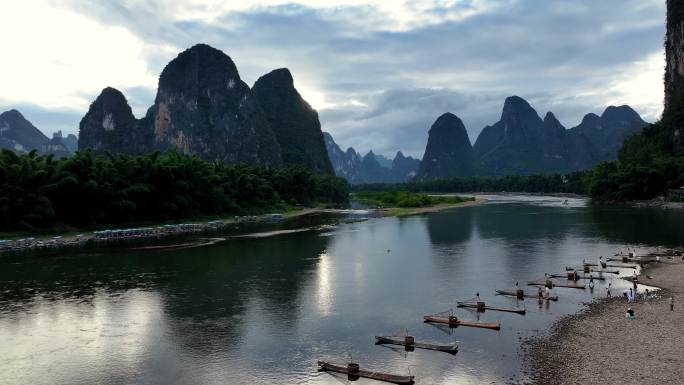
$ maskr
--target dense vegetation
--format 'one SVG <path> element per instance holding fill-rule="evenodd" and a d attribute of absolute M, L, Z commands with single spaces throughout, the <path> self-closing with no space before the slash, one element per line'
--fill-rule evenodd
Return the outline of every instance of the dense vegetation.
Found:
<path fill-rule="evenodd" d="M 316 174 L 303 167 L 274 168 L 226 164 L 201 160 L 198 156 L 183 155 L 173 152 L 145 155 L 95 156 L 89 151 L 78 153 L 72 157 L 56 160 L 49 156 L 38 156 L 35 152 L 20 156 L 4 149 L 0 154 L 0 228 L 9 229 L 50 226 L 57 223 L 79 226 L 134 221 L 177 219 L 214 215 L 255 213 L 297 205 L 311 205 L 317 203 L 344 204 L 348 199 L 349 185 L 343 179 L 328 175 Z"/>
<path fill-rule="evenodd" d="M 426 192 L 499 192 L 508 191 L 538 193 L 571 193 L 582 194 L 586 193 L 586 172 L 574 172 L 566 174 L 513 175 L 495 178 L 489 177 L 464 177 L 439 180 L 410 182 L 405 184 L 373 184 L 354 186 L 354 191 L 393 191 Z"/>
<path fill-rule="evenodd" d="M 648 199 L 667 194 L 667 189 L 684 187 L 684 154 L 679 154 L 675 151 L 673 141 L 674 128 L 681 125 L 684 120 L 684 103 L 681 99 L 673 102 L 660 121 L 645 128 L 641 134 L 635 135 L 625 141 L 619 153 L 617 161 L 601 163 L 588 174 L 587 181 L 587 190 L 593 199 L 609 201 L 636 200 Z"/>
<path fill-rule="evenodd" d="M 474 200 L 472 197 L 448 196 L 431 196 L 421 193 L 412 193 L 407 191 L 397 190 L 392 191 L 381 191 L 375 192 L 371 191 L 359 192 L 352 195 L 352 199 L 362 204 L 377 207 L 394 207 L 407 208 L 424 207 L 439 204 L 454 204 Z"/>

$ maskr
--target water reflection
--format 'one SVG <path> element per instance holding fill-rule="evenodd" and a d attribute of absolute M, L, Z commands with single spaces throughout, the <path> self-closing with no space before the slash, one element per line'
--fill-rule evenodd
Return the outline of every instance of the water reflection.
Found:
<path fill-rule="evenodd" d="M 548 326 L 559 316 L 576 311 L 580 303 L 605 293 L 605 283 L 597 283 L 596 291 L 559 290 L 560 301 L 539 306 L 535 301 L 526 301 L 527 315 L 456 310 L 458 317 L 502 322 L 502 331 L 441 328 L 423 324 L 421 317 L 455 307 L 455 302 L 480 292 L 486 301 L 503 306 L 523 306 L 514 299 L 494 296 L 494 289 L 504 289 L 581 262 L 583 258 L 606 255 L 635 242 L 646 245 L 682 243 L 682 214 L 588 207 L 580 199 L 563 206 L 561 198 L 534 198 L 504 199 L 484 205 L 407 218 L 378 218 L 365 222 L 344 224 L 325 236 L 310 232 L 258 239 L 232 239 L 206 247 L 178 250 L 103 250 L 57 256 L 13 256 L 0 259 L 0 383 L 146 383 L 261 384 L 282 383 L 339 384 L 337 377 L 316 373 L 316 359 L 346 360 L 349 355 L 367 366 L 401 374 L 413 373 L 421 384 L 473 384 L 506 382 L 511 377 L 523 381 L 517 354 L 520 339 Z M 419 339 L 443 343 L 458 342 L 461 349 L 456 356 L 426 351 L 404 352 L 373 345 L 374 336 L 407 329 Z M 615 293 L 623 283 L 613 279 Z"/>

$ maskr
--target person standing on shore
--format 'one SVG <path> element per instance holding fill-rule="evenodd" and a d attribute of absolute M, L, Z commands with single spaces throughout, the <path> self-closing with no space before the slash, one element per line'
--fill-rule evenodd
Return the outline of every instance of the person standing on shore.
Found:
<path fill-rule="evenodd" d="M 636 319 L 635 312 L 631 307 L 629 309 L 628 307 L 626 314 L 626 318 L 632 320 Z"/>
<path fill-rule="evenodd" d="M 674 299 L 672 295 L 670 298 L 670 310 L 673 311 L 674 311 Z"/>
<path fill-rule="evenodd" d="M 609 283 L 607 289 L 607 298 L 611 298 L 611 287 L 612 283 Z"/>

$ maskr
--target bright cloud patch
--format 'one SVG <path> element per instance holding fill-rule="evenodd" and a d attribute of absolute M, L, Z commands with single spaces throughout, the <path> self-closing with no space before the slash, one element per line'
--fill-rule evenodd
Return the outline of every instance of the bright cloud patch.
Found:
<path fill-rule="evenodd" d="M 319 110 L 323 129 L 332 133 L 340 145 L 391 156 L 398 150 L 421 157 L 430 124 L 443 112 L 453 112 L 463 119 L 473 142 L 483 127 L 496 121 L 505 96 L 518 95 L 527 99 L 542 115 L 551 109 L 566 127 L 577 125 L 586 112 L 600 113 L 608 104 L 630 104 L 648 120 L 656 120 L 662 108 L 663 39 L 665 12 L 663 0 L 586 0 L 558 1 L 486 0 L 182 0 L 126 0 L 122 1 L 38 0 L 29 2 L 0 2 L 0 36 L 4 36 L 0 76 L 0 109 L 19 108 L 44 131 L 77 132 L 78 122 L 90 103 L 104 86 L 118 87 L 125 94 L 138 117 L 152 104 L 159 72 L 182 50 L 202 41 L 224 51 L 235 61 L 243 80 L 250 84 L 274 68 L 289 67 L 302 96 Z"/>
<path fill-rule="evenodd" d="M 3 97 L 18 103 L 34 103 L 46 108 L 75 109 L 86 110 L 94 95 L 108 85 L 119 87 L 138 86 L 155 87 L 156 75 L 149 72 L 144 57 L 145 50 L 149 48 L 137 37 L 122 26 L 108 26 L 70 10 L 60 9 L 46 2 L 27 2 L 0 2 L 0 13 L 2 17 L 0 24 L 0 34 L 3 38 L 3 57 L 0 75 Z"/>

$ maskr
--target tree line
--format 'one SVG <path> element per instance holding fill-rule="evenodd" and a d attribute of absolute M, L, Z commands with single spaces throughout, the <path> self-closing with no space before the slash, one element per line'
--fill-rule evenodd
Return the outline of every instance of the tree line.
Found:
<path fill-rule="evenodd" d="M 562 174 L 552 174 L 514 175 L 499 177 L 465 177 L 425 181 L 415 181 L 398 184 L 377 184 L 357 185 L 352 187 L 354 191 L 399 191 L 440 193 L 487 192 L 518 192 L 541 193 L 565 193 L 586 194 L 586 178 L 588 173 L 584 171 Z"/>
<path fill-rule="evenodd" d="M 438 204 L 455 204 L 474 200 L 474 197 L 448 196 L 432 196 L 422 193 L 414 193 L 401 190 L 386 190 L 384 191 L 363 191 L 352 194 L 352 200 L 368 206 L 381 207 L 413 208 L 430 206 Z"/>
<path fill-rule="evenodd" d="M 349 185 L 345 180 L 331 175 L 317 174 L 302 166 L 279 168 L 243 165 L 231 165 L 203 160 L 194 155 L 184 155 L 172 152 L 143 155 L 111 155 L 95 156 L 90 151 L 80 152 L 71 157 L 56 160 L 51 156 L 39 156 L 36 152 L 20 155 L 4 149 L 0 154 L 0 229 L 47 227 L 57 224 L 77 226 L 142 221 L 178 219 L 215 215 L 252 214 L 273 210 L 280 210 L 299 205 L 308 206 L 322 203 L 339 205 L 348 203 Z"/>

